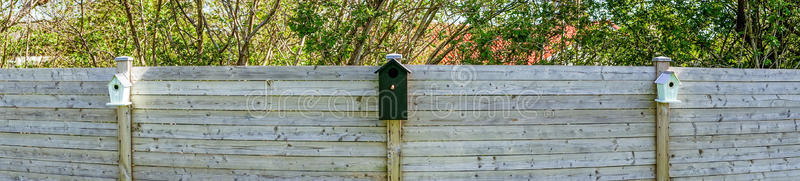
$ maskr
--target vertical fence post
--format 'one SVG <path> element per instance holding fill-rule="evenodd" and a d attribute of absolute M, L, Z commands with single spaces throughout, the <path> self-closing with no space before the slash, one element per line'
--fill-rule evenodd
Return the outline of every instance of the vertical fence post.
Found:
<path fill-rule="evenodd" d="M 670 115 L 669 103 L 656 102 L 656 173 L 656 181 L 666 181 L 670 180 L 669 171 L 670 164 L 669 163 L 669 133 Z M 667 57 L 656 57 L 652 59 L 655 67 L 656 78 L 663 72 L 669 69 L 671 61 L 671 59 Z"/>
<path fill-rule="evenodd" d="M 130 181 L 133 179 L 132 172 L 132 153 L 131 130 L 131 109 L 129 104 L 125 106 L 117 106 L 118 141 L 119 165 L 119 181 Z M 131 80 L 132 58 L 130 57 L 118 57 L 114 59 L 117 63 L 117 74 L 124 74 L 128 80 Z"/>
<path fill-rule="evenodd" d="M 412 72 L 400 63 L 398 59 L 402 59 L 402 55 L 398 54 L 386 54 L 387 63 L 374 72 L 378 74 L 379 82 L 378 81 L 379 117 L 380 120 L 385 120 L 387 133 L 387 140 L 386 144 L 387 154 L 387 180 L 392 181 L 398 181 L 402 179 L 401 160 L 402 128 L 402 122 L 407 119 L 408 114 L 407 109 L 407 77 Z"/>

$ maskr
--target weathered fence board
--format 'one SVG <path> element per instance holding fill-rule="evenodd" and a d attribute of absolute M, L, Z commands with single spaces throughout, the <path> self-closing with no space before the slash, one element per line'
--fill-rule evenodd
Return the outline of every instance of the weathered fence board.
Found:
<path fill-rule="evenodd" d="M 767 120 L 792 119 L 800 119 L 800 107 L 778 107 L 774 108 L 731 108 L 709 109 L 671 109 L 672 113 L 670 116 L 671 122 L 675 123 L 678 122 L 711 122 L 734 121 L 744 121 Z"/>
<path fill-rule="evenodd" d="M 408 172 L 404 173 L 404 178 L 410 180 L 529 180 L 617 180 L 640 179 L 654 178 L 653 171 L 653 166 L 632 166 L 610 167 L 588 168 L 553 169 L 531 170 L 519 170 L 497 171 L 462 171 L 440 172 Z"/>
<path fill-rule="evenodd" d="M 409 114 L 409 120 L 404 124 L 408 126 L 452 126 L 471 125 L 475 126 L 484 125 L 525 125 L 548 124 L 552 125 L 559 124 L 572 124 L 621 123 L 650 123 L 654 122 L 654 111 L 651 109 L 617 109 L 613 110 L 521 110 L 499 111 L 414 111 Z"/>
<path fill-rule="evenodd" d="M 134 151 L 182 153 L 188 154 L 192 153 L 209 154 L 246 155 L 279 156 L 317 156 L 340 157 L 365 156 L 379 157 L 385 155 L 385 144 L 377 142 L 322 142 L 316 141 L 312 142 L 294 141 L 243 141 L 221 140 L 192 140 L 178 139 L 136 138 L 134 141 Z"/>
<path fill-rule="evenodd" d="M 385 170 L 385 159 L 380 157 L 275 157 L 236 155 L 191 154 L 169 153 L 145 152 L 134 153 L 134 158 L 140 166 L 167 166 L 193 168 L 215 168 L 238 169 L 268 170 L 295 171 L 380 171 Z"/>
<path fill-rule="evenodd" d="M 0 94 L 56 94 L 99 95 L 108 95 L 107 81 L 91 81 L 87 82 L 79 81 L 36 81 L 14 82 L 8 82 L 0 81 Z"/>
<path fill-rule="evenodd" d="M 109 108 L 105 105 L 108 101 L 108 96 L 100 95 L 0 95 L 0 107 L 14 107 L 37 108 L 85 108 L 106 109 Z"/>
<path fill-rule="evenodd" d="M 104 136 L 117 136 L 116 123 L 99 123 L 77 122 L 38 121 L 16 120 L 0 120 L 0 132 L 25 133 L 51 134 L 70 135 Z"/>
<path fill-rule="evenodd" d="M 202 110 L 235 110 L 258 111 L 377 111 L 378 102 L 376 97 L 348 96 L 175 96 L 150 95 L 146 96 L 135 96 L 131 99 L 137 108 L 146 109 L 166 109 L 187 110 L 191 109 Z"/>
<path fill-rule="evenodd" d="M 86 177 L 107 178 L 116 178 L 118 171 L 116 165 L 94 164 L 67 162 L 44 161 L 36 160 L 20 159 L 0 158 L 0 170 L 11 171 L 36 173 L 47 174 L 65 175 Z"/>
<path fill-rule="evenodd" d="M 404 128 L 404 140 L 409 141 L 458 141 L 481 140 L 508 140 L 551 139 L 563 139 L 572 138 L 576 139 L 587 138 L 631 137 L 645 137 L 654 136 L 652 128 L 655 123 L 632 123 L 628 124 L 597 124 L 575 125 L 527 125 L 505 126 L 453 126 L 441 127 L 437 126 L 423 127 L 412 127 Z"/>
<path fill-rule="evenodd" d="M 150 166 L 137 166 L 134 172 L 134 177 L 138 179 L 147 180 L 161 180 L 165 178 L 185 180 L 296 180 L 300 181 L 305 180 L 361 180 L 365 181 L 382 180 L 386 179 L 385 172 L 346 172 L 310 171 L 286 171 L 264 170 L 223 169 L 197 168 L 152 167 Z"/>
<path fill-rule="evenodd" d="M 671 138 L 670 149 L 680 150 L 691 149 L 704 149 L 727 148 L 748 147 L 765 146 L 788 145 L 800 144 L 800 133 L 796 132 L 786 132 L 784 133 L 774 133 L 752 134 L 740 134 L 722 135 L 700 136 L 676 136 Z"/>
<path fill-rule="evenodd" d="M 670 131 L 670 135 L 677 136 L 700 135 L 740 134 L 766 133 L 785 132 L 793 132 L 798 131 L 797 128 L 800 124 L 795 120 L 767 120 L 763 121 L 748 121 L 726 122 L 708 122 L 686 123 L 674 123 L 670 124 L 671 129 Z"/>
<path fill-rule="evenodd" d="M 69 176 L 65 175 L 45 174 L 25 172 L 5 171 L 0 170 L 0 180 L 53 180 L 76 181 L 117 181 L 113 178 L 97 178 L 91 177 Z"/>
<path fill-rule="evenodd" d="M 786 170 L 795 170 L 800 169 L 800 158 L 796 157 L 792 157 L 790 158 L 760 159 L 751 160 L 735 161 L 707 162 L 697 163 L 677 163 L 672 165 L 672 169 L 670 170 L 670 174 L 677 177 L 694 176 L 720 175 L 733 174 L 739 174 L 755 172 L 781 171 Z"/>
<path fill-rule="evenodd" d="M 116 151 L 86 150 L 71 149 L 49 148 L 27 147 L 5 146 L 0 146 L 0 157 L 7 158 L 32 159 L 47 161 L 58 161 L 82 163 L 109 164 L 116 164 L 118 159 Z"/>
<path fill-rule="evenodd" d="M 3 69 L 0 73 L 0 81 L 105 81 L 110 81 L 116 71 L 114 68 L 38 68 L 36 69 Z"/>
<path fill-rule="evenodd" d="M 83 109 L 61 108 L 0 108 L 0 119 L 11 120 L 41 120 L 64 121 L 102 122 L 116 122 L 116 117 L 115 110 L 111 109 Z"/>
<path fill-rule="evenodd" d="M 101 150 L 116 150 L 117 146 L 116 137 L 79 136 L 65 135 L 26 134 L 10 133 L 0 133 L 0 145 L 15 146 L 49 147 L 62 148 L 78 149 Z"/>
<path fill-rule="evenodd" d="M 408 94 L 415 95 L 453 95 L 468 96 L 491 95 L 524 95 L 531 96 L 554 95 L 599 95 L 612 94 L 617 95 L 640 94 L 653 94 L 652 87 L 653 81 L 451 81 L 420 81 L 414 80 L 409 82 L 409 86 L 415 88 Z M 627 87 L 621 90 L 620 87 Z"/>
<path fill-rule="evenodd" d="M 377 112 L 343 112 L 315 111 L 284 112 L 274 111 L 222 111 L 200 110 L 158 110 L 136 109 L 133 112 L 133 119 L 138 123 L 190 124 L 221 125 L 256 126 L 344 126 L 367 127 L 372 126 L 383 127 L 384 123 L 377 118 Z"/>
<path fill-rule="evenodd" d="M 800 71 L 783 69 L 743 69 L 721 68 L 704 68 L 682 67 L 675 67 L 670 70 L 675 72 L 682 81 L 701 81 L 716 82 L 739 81 L 775 82 L 778 81 L 800 81 Z"/>
<path fill-rule="evenodd" d="M 135 130 L 133 134 L 136 137 L 161 138 L 207 139 L 240 140 L 274 140 L 297 141 L 373 141 L 377 142 L 385 140 L 385 128 L 373 127 L 307 127 L 303 126 L 299 127 L 291 126 L 230 126 L 208 125 L 175 125 L 153 124 L 140 124 Z"/>
<path fill-rule="evenodd" d="M 575 154 L 532 155 L 498 156 L 467 156 L 457 157 L 453 156 L 445 157 L 403 157 L 403 170 L 411 172 L 416 171 L 459 171 L 482 170 L 486 171 L 499 170 L 521 170 L 544 169 L 586 167 L 600 167 L 617 166 L 640 165 L 647 165 L 654 164 L 655 153 L 651 151 L 649 152 L 611 152 L 607 153 Z"/>
<path fill-rule="evenodd" d="M 637 137 L 635 138 L 612 138 L 578 139 L 546 140 L 522 140 L 480 141 L 446 141 L 424 142 L 406 142 L 403 146 L 403 156 L 469 156 L 492 155 L 518 155 L 541 154 L 558 154 L 581 153 L 612 152 L 653 151 L 654 140 L 649 137 Z M 434 153 L 430 150 L 436 150 Z"/>
<path fill-rule="evenodd" d="M 470 111 L 509 111 L 532 110 L 571 109 L 625 109 L 654 108 L 653 100 L 655 97 L 651 95 L 607 95 L 589 96 L 575 95 L 573 96 L 417 96 L 411 97 L 411 101 L 409 105 L 409 110 L 420 111 L 445 110 Z"/>
<path fill-rule="evenodd" d="M 373 81 L 352 81 L 348 80 L 336 81 L 282 81 L 279 80 L 275 81 L 138 81 L 133 89 L 131 94 L 138 95 L 227 95 L 235 96 L 286 95 L 317 96 L 377 96 L 377 82 Z"/>

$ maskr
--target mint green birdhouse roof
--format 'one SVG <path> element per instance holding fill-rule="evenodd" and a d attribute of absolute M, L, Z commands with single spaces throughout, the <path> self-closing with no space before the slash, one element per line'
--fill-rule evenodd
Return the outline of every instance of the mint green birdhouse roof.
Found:
<path fill-rule="evenodd" d="M 654 82 L 654 83 L 659 84 L 668 84 L 672 79 L 676 84 L 680 84 L 680 82 L 676 75 L 671 71 L 663 71 L 659 76 Z"/>
<path fill-rule="evenodd" d="M 115 81 L 115 80 L 120 83 L 123 87 L 131 87 L 132 85 L 132 84 L 125 75 L 121 73 L 117 73 L 112 79 L 109 83 L 109 85 L 113 84 Z"/>

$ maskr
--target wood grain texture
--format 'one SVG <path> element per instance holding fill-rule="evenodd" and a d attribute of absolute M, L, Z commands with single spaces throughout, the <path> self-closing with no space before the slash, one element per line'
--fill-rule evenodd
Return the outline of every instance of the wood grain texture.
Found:
<path fill-rule="evenodd" d="M 147 109 L 163 109 L 186 110 L 231 110 L 254 111 L 377 111 L 378 102 L 376 97 L 348 96 L 161 96 L 141 95 L 132 97 L 132 101 L 136 108 Z"/>
<path fill-rule="evenodd" d="M 242 80 L 377 80 L 377 76 L 373 73 L 378 67 L 366 66 L 273 66 L 269 67 L 249 66 L 199 66 L 195 67 L 134 67 L 132 73 L 133 80 L 139 80 L 143 81 L 154 80 L 235 80 L 237 81 Z"/>
<path fill-rule="evenodd" d="M 543 169 L 566 168 L 595 167 L 623 166 L 636 165 L 650 165 L 655 163 L 655 154 L 652 150 L 648 152 L 621 152 L 599 153 L 564 154 L 542 155 L 526 155 L 504 156 L 476 156 L 456 157 L 452 156 L 448 157 L 404 157 L 402 161 L 403 163 L 403 170 L 411 172 L 414 171 L 423 171 L 427 172 L 438 171 L 471 171 L 480 170 L 487 171 L 510 170 L 530 170 Z"/>
<path fill-rule="evenodd" d="M 108 93 L 107 82 L 95 81 L 35 81 L 13 82 L 8 82 L 0 81 L 0 94 L 23 94 L 27 95 L 34 94 L 62 94 L 85 95 L 107 95 Z"/>
<path fill-rule="evenodd" d="M 409 95 L 454 95 L 469 96 L 492 95 L 526 95 L 530 96 L 543 95 L 600 95 L 611 94 L 620 95 L 653 94 L 652 87 L 652 81 L 503 81 L 499 80 L 495 81 L 418 81 L 412 79 L 409 83 Z M 620 89 L 620 87 L 625 87 L 625 89 Z"/>
<path fill-rule="evenodd" d="M 510 111 L 566 109 L 629 109 L 654 108 L 653 99 L 656 98 L 652 95 L 606 95 L 588 96 L 576 95 L 574 96 L 417 96 L 411 97 L 409 109 L 416 111 L 484 111 Z"/>
<path fill-rule="evenodd" d="M 75 163 L 67 162 L 42 161 L 38 160 L 5 158 L 0 158 L 0 170 L 8 171 L 23 172 L 46 174 L 86 177 L 105 178 L 117 178 L 117 170 L 116 165 L 98 164 Z"/>
<path fill-rule="evenodd" d="M 753 121 L 709 122 L 685 123 L 672 123 L 671 125 L 670 135 L 678 136 L 699 135 L 709 135 L 732 134 L 742 134 L 765 133 L 788 132 L 793 132 L 798 131 L 797 128 L 800 127 L 800 122 L 793 120 L 767 120 L 763 121 Z"/>
<path fill-rule="evenodd" d="M 113 178 L 101 178 L 91 177 L 69 176 L 64 175 L 46 174 L 34 173 L 26 172 L 4 171 L 0 171 L 0 180 L 52 180 L 75 181 L 113 181 L 118 180 Z"/>
<path fill-rule="evenodd" d="M 386 180 L 385 172 L 381 171 L 371 172 L 339 172 L 317 171 L 312 172 L 308 171 L 286 171 L 264 170 L 228 169 L 194 168 L 155 167 L 149 166 L 137 166 L 134 172 L 134 177 L 140 180 L 162 180 L 166 179 L 171 180 L 295 180 L 299 181 L 310 180 L 354 180 L 361 181 Z"/>
<path fill-rule="evenodd" d="M 453 141 L 486 140 L 516 140 L 539 139 L 565 139 L 572 138 L 576 139 L 595 138 L 624 137 L 638 137 L 655 136 L 653 128 L 655 123 L 632 123 L 628 124 L 600 124 L 578 125 L 542 125 L 508 126 L 454 126 L 440 127 L 436 126 L 426 127 L 408 127 L 404 128 L 404 140 L 409 141 Z"/>
<path fill-rule="evenodd" d="M 378 142 L 385 141 L 385 128 L 377 127 L 310 127 L 302 126 L 298 127 L 292 126 L 228 126 L 206 125 L 174 125 L 152 124 L 138 124 L 133 133 L 134 137 L 159 138 L 209 139 L 240 140 L 306 141 L 355 141 Z"/>
<path fill-rule="evenodd" d="M 61 108 L 0 108 L 0 119 L 9 120 L 40 120 L 65 121 L 88 122 L 116 122 L 116 116 L 115 109 L 83 109 Z"/>
<path fill-rule="evenodd" d="M 23 146 L 40 147 L 61 148 L 78 149 L 101 150 L 116 150 L 117 146 L 116 137 L 79 136 L 57 135 L 35 134 L 4 133 L 0 133 L 0 145 L 13 146 Z"/>
<path fill-rule="evenodd" d="M 655 150 L 654 141 L 651 137 L 639 137 L 635 138 L 608 138 L 586 139 L 566 139 L 544 140 L 480 141 L 442 141 L 420 142 L 405 142 L 403 146 L 403 156 L 417 156 L 421 157 L 426 156 L 471 156 L 494 155 L 539 155 L 581 153 L 612 152 L 621 152 L 650 151 Z"/>
<path fill-rule="evenodd" d="M 728 148 L 703 149 L 693 150 L 680 150 L 672 151 L 672 154 L 676 156 L 670 158 L 670 163 L 702 163 L 709 162 L 732 161 L 745 161 L 763 159 L 781 158 L 800 157 L 800 145 L 778 145 L 776 146 L 744 147 Z"/>
<path fill-rule="evenodd" d="M 800 91 L 800 80 L 797 82 L 682 82 L 678 93 L 685 95 L 694 94 L 737 94 L 762 95 L 798 94 Z"/>
<path fill-rule="evenodd" d="M 113 68 L 38 68 L 34 69 L 3 69 L 0 73 L 0 81 L 104 81 L 110 81 L 117 70 Z"/>
<path fill-rule="evenodd" d="M 174 139 L 142 138 L 136 138 L 133 140 L 134 146 L 134 150 L 138 152 L 159 152 L 182 153 L 188 154 L 192 153 L 211 154 L 242 155 L 284 156 L 303 156 L 356 157 L 361 156 L 378 157 L 385 156 L 386 152 L 385 147 L 385 143 L 377 142 L 327 142 L 315 141 L 311 142 L 295 141 L 247 141 L 225 140 Z"/>
<path fill-rule="evenodd" d="M 68 122 L 46 121 L 9 120 L 0 120 L 0 132 L 15 133 L 26 133 L 49 134 L 72 135 L 101 136 L 117 136 L 117 129 L 115 123 L 100 123 L 78 122 Z"/>
<path fill-rule="evenodd" d="M 267 170 L 292 171 L 386 171 L 386 163 L 385 158 L 381 157 L 292 157 L 284 156 L 278 157 L 235 155 L 190 154 L 170 153 L 138 152 L 133 156 L 137 166 L 164 166 L 175 167 L 198 168 L 215 168 L 238 169 Z"/>
<path fill-rule="evenodd" d="M 266 95 L 305 95 L 328 96 L 377 96 L 377 81 L 353 81 L 349 80 L 333 81 L 292 81 L 270 80 L 268 81 L 138 81 L 133 88 L 131 93 L 135 95 L 243 95 L 247 96 Z"/>
<path fill-rule="evenodd" d="M 774 108 L 728 108 L 706 109 L 672 109 L 673 114 L 670 115 L 671 122 L 716 122 L 739 121 L 777 120 L 784 119 L 800 119 L 800 108 L 792 107 L 778 107 Z"/>
<path fill-rule="evenodd" d="M 705 68 L 683 67 L 672 67 L 670 70 L 675 72 L 678 77 L 681 81 L 710 81 L 715 82 L 738 81 L 765 81 L 769 82 L 776 81 L 800 81 L 800 71 L 788 69 L 745 69 L 723 68 Z"/>
<path fill-rule="evenodd" d="M 537 125 L 546 124 L 550 125 L 567 124 L 589 124 L 612 123 L 654 123 L 654 109 L 621 109 L 617 110 L 539 110 L 485 111 L 448 111 L 444 110 L 430 111 L 411 111 L 405 125 L 410 126 L 461 126 L 472 125 L 476 126 L 483 125 Z"/>
<path fill-rule="evenodd" d="M 697 163 L 677 163 L 672 165 L 672 169 L 670 170 L 670 174 L 676 177 L 701 176 L 736 174 L 740 174 L 756 172 L 768 172 L 772 171 L 795 170 L 800 169 L 800 158 L 796 157 L 789 158 L 784 158 L 762 159 L 738 161 L 707 162 Z"/>
<path fill-rule="evenodd" d="M 800 144 L 800 132 L 786 132 L 782 133 L 747 134 L 714 135 L 704 136 L 675 136 L 671 137 L 670 149 L 679 150 L 689 150 L 706 149 L 727 148 L 750 147 L 784 145 L 791 145 Z"/>
<path fill-rule="evenodd" d="M 313 111 L 291 112 L 269 111 L 223 111 L 201 110 L 159 110 L 133 109 L 133 121 L 136 123 L 153 123 L 176 124 L 228 125 L 249 126 L 345 126 L 368 127 L 384 127 L 383 121 L 378 120 L 377 112 L 337 112 Z"/>
<path fill-rule="evenodd" d="M 617 180 L 640 179 L 651 179 L 655 177 L 653 173 L 654 167 L 651 165 L 644 165 L 640 166 L 605 167 L 595 168 L 579 168 L 557 169 L 529 170 L 488 171 L 464 171 L 442 172 L 408 172 L 404 173 L 407 180 L 529 180 Z"/>
<path fill-rule="evenodd" d="M 559 80 L 563 81 L 580 80 L 649 80 L 651 81 L 655 79 L 652 67 L 640 67 L 620 66 L 616 67 L 606 66 L 551 66 L 545 65 L 523 66 L 493 65 L 488 66 L 468 65 L 439 65 L 435 66 L 425 65 L 411 65 L 407 66 L 412 71 L 411 80 L 442 80 L 451 81 L 508 80 L 518 81 L 525 80 Z"/>
<path fill-rule="evenodd" d="M 796 180 L 799 175 L 800 177 L 800 170 L 784 170 L 782 171 L 761 172 L 738 174 L 715 175 L 709 176 L 687 177 L 677 177 L 672 179 L 678 181 L 699 180 L 715 180 L 738 181 L 763 180 L 789 181 Z"/>
<path fill-rule="evenodd" d="M 46 161 L 55 161 L 70 162 L 83 163 L 106 164 L 117 164 L 117 151 L 86 150 L 70 149 L 48 148 L 29 147 L 9 146 L 0 146 L 0 157 L 7 158 L 32 159 Z"/>
<path fill-rule="evenodd" d="M 0 107 L 9 107 L 14 108 L 18 107 L 33 108 L 91 108 L 106 109 L 110 108 L 105 105 L 109 100 L 109 96 L 93 95 L 0 95 Z"/>

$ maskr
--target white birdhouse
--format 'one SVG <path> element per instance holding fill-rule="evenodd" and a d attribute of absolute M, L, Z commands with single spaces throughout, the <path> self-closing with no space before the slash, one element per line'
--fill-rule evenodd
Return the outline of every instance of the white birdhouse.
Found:
<path fill-rule="evenodd" d="M 674 73 L 670 71 L 663 71 L 654 82 L 657 86 L 658 98 L 654 101 L 664 103 L 681 103 L 677 100 L 678 90 L 680 85 L 680 81 Z"/>
<path fill-rule="evenodd" d="M 105 105 L 109 106 L 125 106 L 131 104 L 130 99 L 130 91 L 132 84 L 124 74 L 118 73 L 113 78 L 108 84 L 109 95 L 110 97 L 110 102 Z"/>

